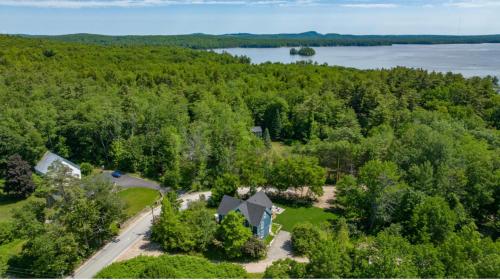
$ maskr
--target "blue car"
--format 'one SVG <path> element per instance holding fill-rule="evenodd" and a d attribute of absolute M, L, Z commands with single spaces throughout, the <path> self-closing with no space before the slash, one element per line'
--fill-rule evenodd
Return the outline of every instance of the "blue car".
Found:
<path fill-rule="evenodd" d="M 112 172 L 111 175 L 116 178 L 120 178 L 122 175 L 122 173 L 120 171 L 116 170 Z"/>

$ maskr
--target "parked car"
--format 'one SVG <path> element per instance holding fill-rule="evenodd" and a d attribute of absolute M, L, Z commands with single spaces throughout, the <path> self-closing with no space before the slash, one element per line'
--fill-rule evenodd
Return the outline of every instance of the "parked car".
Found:
<path fill-rule="evenodd" d="M 112 172 L 111 175 L 116 178 L 120 178 L 122 175 L 122 173 L 118 170 L 116 170 Z"/>

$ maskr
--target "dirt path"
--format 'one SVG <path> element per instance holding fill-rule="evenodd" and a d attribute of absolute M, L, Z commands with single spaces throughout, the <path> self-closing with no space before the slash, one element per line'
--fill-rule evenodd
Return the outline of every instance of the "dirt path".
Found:
<path fill-rule="evenodd" d="M 317 202 L 314 203 L 314 206 L 320 208 L 326 209 L 331 208 L 331 204 L 332 202 L 335 198 L 335 187 L 333 186 L 324 186 L 323 188 L 324 194 L 320 197 L 319 197 Z"/>

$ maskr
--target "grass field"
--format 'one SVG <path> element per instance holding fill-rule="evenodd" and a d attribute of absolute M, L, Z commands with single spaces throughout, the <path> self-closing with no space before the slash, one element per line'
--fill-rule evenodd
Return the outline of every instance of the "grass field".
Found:
<path fill-rule="evenodd" d="M 152 189 L 140 188 L 129 188 L 118 192 L 118 196 L 125 202 L 125 212 L 128 217 L 131 217 L 141 211 L 146 207 L 151 205 L 161 197 L 158 191 Z"/>
<path fill-rule="evenodd" d="M 336 220 L 338 218 L 336 214 L 330 212 L 320 208 L 314 207 L 291 207 L 277 204 L 277 206 L 284 208 L 286 210 L 281 214 L 277 215 L 277 216 L 274 220 L 274 222 L 282 225 L 282 230 L 288 231 L 290 232 L 297 223 L 305 222 L 309 222 L 315 225 Z"/>
<path fill-rule="evenodd" d="M 0 178 L 0 222 L 7 221 L 9 221 L 12 217 L 12 210 L 20 208 L 31 200 L 31 198 L 26 199 L 18 198 L 7 195 L 3 193 L 3 185 L 4 181 Z"/>
<path fill-rule="evenodd" d="M 0 245 L 0 276 L 2 276 L 7 268 L 7 263 L 10 257 L 11 257 L 20 253 L 25 242 L 24 240 L 15 240 L 11 242 L 6 244 Z"/>
<path fill-rule="evenodd" d="M 14 198 L 0 194 L 0 222 L 7 221 L 9 221 L 12 217 L 12 210 L 20 208 L 31 201 L 31 199 L 30 198 L 26 199 L 22 199 Z"/>

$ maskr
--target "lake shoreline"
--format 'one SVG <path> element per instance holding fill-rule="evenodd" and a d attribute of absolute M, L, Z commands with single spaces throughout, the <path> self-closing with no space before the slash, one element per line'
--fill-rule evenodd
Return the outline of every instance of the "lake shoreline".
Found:
<path fill-rule="evenodd" d="M 400 66 L 444 73 L 450 72 L 459 73 L 466 77 L 481 76 L 479 77 L 494 76 L 500 77 L 500 43 L 482 43 L 476 44 L 396 44 L 389 46 L 348 46 L 314 47 L 316 54 L 310 57 L 293 56 L 288 53 L 292 47 L 264 48 L 226 48 L 209 50 L 219 53 L 226 52 L 233 55 L 248 56 L 253 64 L 259 64 L 268 62 L 289 64 L 304 61 L 310 61 L 331 66 L 341 66 L 364 70 L 389 69 Z"/>

